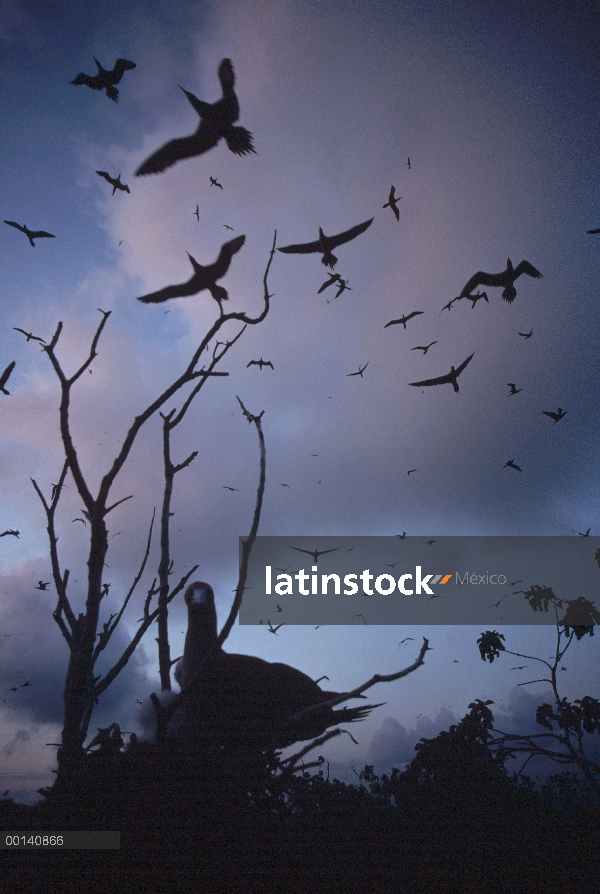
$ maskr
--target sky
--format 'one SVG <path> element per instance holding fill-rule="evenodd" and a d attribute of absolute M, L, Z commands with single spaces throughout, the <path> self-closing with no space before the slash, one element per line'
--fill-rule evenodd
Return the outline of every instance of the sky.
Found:
<path fill-rule="evenodd" d="M 111 311 L 90 370 L 74 386 L 71 408 L 74 441 L 91 489 L 97 488 L 134 418 L 184 370 L 219 309 L 208 293 L 148 306 L 135 298 L 191 276 L 187 251 L 202 264 L 212 263 L 226 239 L 245 233 L 246 240 L 222 282 L 230 294 L 227 308 L 255 315 L 262 309 L 263 278 L 275 232 L 279 246 L 316 240 L 374 217 L 368 231 L 335 251 L 349 289 L 336 299 L 333 287 L 316 294 L 328 275 L 317 254 L 275 254 L 269 273 L 270 311 L 262 324 L 247 329 L 219 366 L 230 375 L 209 380 L 173 437 L 173 461 L 199 454 L 175 479 L 172 538 L 175 577 L 198 563 L 197 577 L 213 585 L 221 625 L 225 623 L 237 580 L 238 542 L 252 524 L 259 460 L 256 433 L 241 414 L 236 395 L 263 420 L 268 475 L 259 534 L 306 537 L 339 536 L 562 535 L 599 534 L 600 388 L 598 381 L 600 238 L 586 232 L 600 226 L 598 2 L 352 2 L 332 0 L 107 3 L 6 1 L 0 8 L 2 156 L 0 167 L 1 218 L 55 234 L 32 247 L 19 230 L 0 224 L 4 325 L 0 330 L 0 369 L 16 361 L 2 403 L 0 530 L 18 529 L 21 536 L 0 538 L 0 788 L 22 802 L 51 781 L 60 729 L 68 649 L 54 621 L 55 587 L 36 591 L 37 580 L 52 581 L 45 516 L 31 479 L 48 495 L 62 468 L 58 380 L 45 352 L 15 326 L 49 341 L 62 320 L 57 356 L 69 374 L 86 358 L 103 309 Z M 380 771 L 412 760 L 414 744 L 460 720 L 474 698 L 493 698 L 498 728 L 535 732 L 535 706 L 550 697 L 547 683 L 520 686 L 510 656 L 483 663 L 476 645 L 481 626 L 366 626 L 358 619 L 349 626 L 286 626 L 272 637 L 264 627 L 234 627 L 225 648 L 293 665 L 313 677 L 329 676 L 328 688 L 346 692 L 378 673 L 390 674 L 415 661 L 423 635 L 431 642 L 424 666 L 405 678 L 370 691 L 384 705 L 345 735 L 327 744 L 325 755 L 340 778 L 370 762 Z M 134 495 L 110 514 L 106 615 L 117 610 L 141 563 L 153 509 L 163 500 L 160 417 L 146 424 L 113 491 L 114 500 Z M 161 174 L 136 178 L 136 168 L 167 140 L 194 132 L 199 119 L 178 86 L 211 103 L 221 95 L 216 69 L 225 56 L 233 60 L 241 124 L 252 133 L 256 154 L 235 157 L 224 143 Z M 161 689 L 153 630 L 99 702 L 89 732 L 113 722 L 143 734 L 149 693 Z M 83 609 L 89 528 L 78 522 L 83 504 L 69 475 L 58 509 L 60 567 L 71 569 L 69 596 L 76 614 Z M 461 301 L 441 311 L 476 271 L 501 272 L 508 259 L 533 263 L 544 278 L 520 277 L 512 305 L 488 287 L 489 303 Z M 584 638 L 568 652 L 560 693 L 571 699 L 597 694 L 597 639 Z M 147 570 L 98 671 L 106 672 L 129 642 L 159 562 L 155 536 Z M 547 658 L 555 649 L 552 627 L 503 627 L 492 614 L 489 627 L 505 633 L 507 650 Z M 137 63 L 119 83 L 119 102 L 71 82 L 78 72 L 95 73 L 94 56 L 108 69 L 119 56 Z M 456 394 L 449 385 L 414 389 L 408 383 L 444 374 L 474 352 Z M 182 652 L 187 615 L 181 597 L 170 605 L 170 643 L 174 657 Z M 115 193 L 96 171 L 120 175 L 131 191 Z M 384 207 L 392 183 L 399 197 L 400 220 Z M 561 406 L 568 414 L 556 425 L 542 413 Z M 405 328 L 385 324 L 418 309 Z M 263 357 L 274 369 L 246 365 Z M 509 397 L 508 381 L 523 390 Z M 425 354 L 412 348 L 436 342 Z"/>

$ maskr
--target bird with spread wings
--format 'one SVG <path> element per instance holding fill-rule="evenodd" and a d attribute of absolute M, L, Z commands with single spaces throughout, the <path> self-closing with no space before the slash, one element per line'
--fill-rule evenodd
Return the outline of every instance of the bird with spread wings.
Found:
<path fill-rule="evenodd" d="M 112 195 L 114 196 L 116 189 L 117 189 L 131 193 L 128 185 L 123 184 L 120 179 L 121 175 L 119 174 L 117 178 L 112 177 L 108 172 L 104 171 L 97 170 L 96 173 L 107 181 L 111 185 L 113 186 L 113 190 Z"/>
<path fill-rule="evenodd" d="M 136 171 L 136 176 L 162 172 L 179 161 L 201 155 L 214 148 L 221 139 L 225 139 L 230 151 L 237 155 L 243 155 L 256 152 L 252 143 L 252 134 L 243 127 L 233 125 L 238 120 L 240 112 L 238 99 L 234 90 L 235 78 L 232 62 L 227 58 L 221 61 L 218 70 L 218 76 L 222 90 L 222 97 L 214 103 L 208 103 L 199 99 L 193 94 L 181 88 L 192 106 L 200 118 L 200 122 L 194 134 L 186 137 L 171 140 L 150 156 Z"/>
<path fill-rule="evenodd" d="M 5 223 L 23 232 L 27 236 L 32 247 L 35 247 L 34 239 L 44 237 L 51 238 L 55 238 L 54 234 L 44 231 L 32 231 L 28 229 L 26 225 L 22 226 L 14 221 L 4 220 Z"/>
<path fill-rule="evenodd" d="M 522 274 L 526 274 L 531 277 L 539 279 L 544 277 L 534 266 L 524 259 L 514 269 L 510 258 L 507 258 L 507 268 L 499 274 L 491 274 L 481 271 L 477 272 L 466 284 L 458 297 L 459 299 L 471 297 L 470 293 L 478 286 L 503 287 L 502 297 L 506 302 L 512 303 L 517 294 L 514 284 L 515 280 Z"/>
<path fill-rule="evenodd" d="M 90 76 L 84 73 L 79 73 L 70 84 L 77 85 L 85 85 L 94 90 L 100 91 L 105 89 L 107 97 L 116 102 L 118 102 L 119 91 L 115 87 L 121 80 L 125 71 L 135 69 L 136 65 L 131 61 L 121 58 L 117 59 L 112 70 L 105 70 L 97 59 L 94 57 L 98 70 L 96 75 Z"/>
<path fill-rule="evenodd" d="M 227 291 L 215 283 L 225 276 L 229 268 L 233 255 L 240 250 L 245 241 L 245 235 L 241 235 L 222 245 L 220 253 L 217 259 L 212 265 L 202 266 L 188 253 L 189 258 L 195 272 L 187 282 L 166 287 L 160 290 L 138 298 L 143 303 L 158 303 L 173 298 L 194 295 L 204 290 L 209 290 L 212 296 L 219 304 L 229 298 Z"/>
<path fill-rule="evenodd" d="M 442 384 L 452 384 L 455 392 L 459 393 L 458 377 L 469 363 L 474 355 L 473 352 L 457 369 L 452 365 L 449 373 L 445 375 L 435 378 L 408 384 L 416 387 L 423 386 L 432 386 Z"/>
<path fill-rule="evenodd" d="M 333 236 L 326 236 L 320 226 L 319 229 L 319 239 L 313 242 L 300 244 L 294 244 L 279 248 L 277 249 L 284 253 L 322 253 L 322 263 L 327 266 L 333 269 L 338 259 L 333 254 L 333 249 L 352 240 L 367 230 L 374 218 L 355 226 L 346 231 Z"/>

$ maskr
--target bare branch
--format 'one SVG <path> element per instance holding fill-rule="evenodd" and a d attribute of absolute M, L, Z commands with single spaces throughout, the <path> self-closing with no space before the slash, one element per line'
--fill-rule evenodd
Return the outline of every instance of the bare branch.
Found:
<path fill-rule="evenodd" d="M 122 503 L 134 497 L 132 496 L 134 495 L 130 495 L 126 497 L 125 497 L 108 507 L 104 510 L 104 515 L 106 515 L 115 508 Z"/>

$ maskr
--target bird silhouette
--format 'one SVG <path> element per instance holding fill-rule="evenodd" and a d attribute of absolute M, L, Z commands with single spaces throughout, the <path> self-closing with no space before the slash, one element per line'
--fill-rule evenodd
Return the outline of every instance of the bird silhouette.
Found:
<path fill-rule="evenodd" d="M 353 290 L 347 285 L 347 280 L 340 278 L 338 290 L 334 298 L 338 298 L 345 290 Z"/>
<path fill-rule="evenodd" d="M 487 607 L 499 607 L 499 604 L 506 598 L 508 594 L 505 594 L 504 596 L 495 603 L 494 603 Z"/>
<path fill-rule="evenodd" d="M 458 377 L 469 363 L 474 355 L 473 352 L 457 369 L 453 366 L 448 374 L 435 378 L 408 384 L 416 387 L 423 386 L 432 386 L 442 384 L 452 384 L 454 390 L 457 394 L 459 392 Z"/>
<path fill-rule="evenodd" d="M 369 362 L 367 362 L 363 367 L 359 367 L 358 371 L 355 372 L 350 374 L 346 374 L 346 377 L 348 377 L 360 375 L 361 379 L 363 377 L 363 373 L 366 368 L 367 367 Z"/>
<path fill-rule="evenodd" d="M 387 328 L 390 326 L 398 324 L 402 324 L 406 330 L 406 324 L 409 320 L 417 315 L 421 315 L 425 312 L 416 311 L 397 319 L 389 322 L 382 328 Z"/>
<path fill-rule="evenodd" d="M 395 196 L 395 188 L 392 184 L 389 195 L 388 200 L 382 207 L 390 207 L 395 215 L 397 220 L 399 221 L 399 211 L 397 203 L 402 197 L 398 196 Z"/>
<path fill-rule="evenodd" d="M 251 365 L 258 365 L 261 371 L 263 367 L 268 366 L 273 370 L 274 370 L 273 362 L 269 361 L 264 361 L 261 356 L 260 360 L 251 360 L 247 365 L 247 369 Z"/>
<path fill-rule="evenodd" d="M 21 684 L 21 688 L 23 688 L 28 687 L 32 685 L 30 681 L 26 681 L 25 683 Z"/>
<path fill-rule="evenodd" d="M 587 231 L 588 234 L 596 234 L 600 233 L 600 228 L 595 228 L 597 229 L 592 229 Z"/>
<path fill-rule="evenodd" d="M 489 300 L 486 292 L 478 292 L 477 294 L 465 296 L 472 302 L 472 308 L 474 308 L 478 300 L 483 299 L 489 304 Z"/>
<path fill-rule="evenodd" d="M 410 640 L 413 640 L 414 642 L 414 638 L 410 637 L 406 637 L 400 642 L 400 646 L 401 645 Z"/>
<path fill-rule="evenodd" d="M 226 224 L 223 224 L 224 228 L 230 231 L 234 231 L 234 228 Z"/>
<path fill-rule="evenodd" d="M 197 203 L 196 208 L 194 213 L 196 217 L 198 222 L 199 222 L 199 207 Z"/>
<path fill-rule="evenodd" d="M 332 273 L 329 278 L 318 290 L 317 294 L 321 293 L 327 288 L 331 285 L 337 282 L 340 283 L 342 282 L 341 274 L 337 273 Z"/>
<path fill-rule="evenodd" d="M 511 389 L 509 393 L 509 396 L 519 393 L 519 392 L 524 389 L 521 388 L 517 389 L 515 383 L 507 383 L 508 387 Z"/>
<path fill-rule="evenodd" d="M 322 263 L 327 266 L 333 269 L 338 260 L 331 250 L 355 238 L 367 230 L 374 218 L 353 227 L 348 230 L 333 236 L 326 236 L 320 226 L 319 229 L 319 239 L 314 242 L 299 244 L 294 244 L 279 248 L 278 250 L 284 253 L 322 253 Z"/>
<path fill-rule="evenodd" d="M 222 287 L 216 284 L 228 271 L 233 255 L 238 252 L 245 242 L 245 235 L 241 235 L 222 245 L 218 258 L 212 265 L 202 266 L 188 253 L 189 258 L 195 272 L 193 276 L 185 283 L 169 286 L 161 290 L 138 298 L 143 303 L 158 303 L 173 298 L 194 295 L 204 290 L 208 289 L 215 300 L 220 304 L 229 297 L 227 291 Z"/>
<path fill-rule="evenodd" d="M 413 350 L 422 350 L 424 356 L 427 352 L 430 347 L 437 343 L 437 341 L 433 341 L 426 346 L 417 346 L 413 348 L 410 349 Z"/>
<path fill-rule="evenodd" d="M 432 539 L 430 540 L 425 542 L 425 545 L 432 545 L 437 541 L 433 539 Z"/>
<path fill-rule="evenodd" d="M 31 333 L 24 330 L 18 327 L 13 327 L 14 330 L 20 332 L 26 336 L 27 342 L 31 340 L 36 340 L 44 344 L 46 343 L 42 338 L 35 336 Z"/>
<path fill-rule="evenodd" d="M 222 486 L 223 489 L 227 489 L 233 492 L 239 491 L 239 489 L 229 486 Z"/>
<path fill-rule="evenodd" d="M 136 172 L 137 177 L 162 172 L 179 161 L 200 155 L 212 149 L 223 138 L 232 152 L 238 156 L 257 151 L 253 147 L 251 133 L 242 127 L 234 126 L 239 117 L 239 103 L 234 89 L 235 77 L 231 60 L 227 58 L 221 61 L 218 70 L 218 75 L 222 90 L 222 98 L 212 104 L 199 100 L 194 94 L 182 89 L 191 105 L 200 117 L 200 122 L 195 133 L 189 136 L 169 141 L 143 163 Z"/>
<path fill-rule="evenodd" d="M 268 747 L 286 748 L 298 741 L 312 739 L 323 734 L 330 726 L 362 720 L 376 706 L 372 705 L 334 710 L 330 707 L 322 707 L 292 721 L 293 716 L 306 708 L 316 706 L 337 697 L 339 693 L 323 691 L 311 678 L 291 666 L 280 663 L 270 663 L 254 656 L 230 654 L 217 647 L 217 620 L 212 589 L 207 583 L 195 582 L 187 589 L 184 597 L 188 608 L 188 625 L 183 656 L 174 674 L 182 688 L 181 705 L 171 719 L 167 732 L 172 738 L 183 740 L 187 746 L 212 751 L 225 747 L 252 753 L 260 752 Z M 210 650 L 210 659 L 203 668 L 202 663 Z"/>
<path fill-rule="evenodd" d="M 514 469 L 518 471 L 522 471 L 521 467 L 519 467 L 516 463 L 515 465 L 514 459 L 506 462 L 503 468 L 509 467 Z"/>
<path fill-rule="evenodd" d="M 35 587 L 35 589 L 42 590 L 46 590 L 49 585 L 50 582 L 45 582 L 41 580 L 38 583 L 37 587 Z"/>
<path fill-rule="evenodd" d="M 7 535 L 14 536 L 18 539 L 20 538 L 20 532 L 17 530 L 12 529 L 9 529 L 0 533 L 0 537 L 9 536 Z"/>
<path fill-rule="evenodd" d="M 466 284 L 458 297 L 463 298 L 471 297 L 470 292 L 480 285 L 503 288 L 502 298 L 508 303 L 512 303 L 517 294 L 514 284 L 515 280 L 522 274 L 526 274 L 534 278 L 543 278 L 542 274 L 527 261 L 523 259 L 514 269 L 510 258 L 507 258 L 507 268 L 499 274 L 491 274 L 481 271 L 477 272 Z"/>
<path fill-rule="evenodd" d="M 532 329 L 528 333 L 518 332 L 519 336 L 526 338 L 524 339 L 529 339 L 534 333 Z"/>
<path fill-rule="evenodd" d="M 441 313 L 445 309 L 449 311 L 451 310 L 452 306 L 455 301 L 459 300 L 458 297 L 453 299 L 452 299 L 445 305 L 443 307 L 440 312 Z"/>
<path fill-rule="evenodd" d="M 401 535 L 396 535 L 397 538 L 402 540 L 406 538 L 406 532 L 402 532 L 404 533 Z"/>
<path fill-rule="evenodd" d="M 116 189 L 130 193 L 129 187 L 121 182 L 120 173 L 116 179 L 111 176 L 108 172 L 104 171 L 97 170 L 96 173 L 107 181 L 113 188 L 112 195 L 114 196 Z"/>
<path fill-rule="evenodd" d="M 217 178 L 210 176 L 209 175 L 210 183 L 210 187 L 215 186 L 222 189 L 223 191 L 223 187 L 222 185 L 218 180 Z"/>
<path fill-rule="evenodd" d="M 407 475 L 409 475 L 414 472 L 416 472 L 419 470 L 415 469 L 410 469 L 412 470 L 408 470 Z"/>
<path fill-rule="evenodd" d="M 281 613 L 283 610 L 282 606 L 281 606 L 278 604 L 276 604 L 276 612 Z"/>
<path fill-rule="evenodd" d="M 516 666 L 510 669 L 513 670 L 521 670 L 526 668 L 530 666 Z"/>
<path fill-rule="evenodd" d="M 32 247 L 35 247 L 35 239 L 44 237 L 49 238 L 55 238 L 54 234 L 44 231 L 32 231 L 28 229 L 26 225 L 22 226 L 14 221 L 4 220 L 5 223 L 23 232 L 28 238 Z"/>
<path fill-rule="evenodd" d="M 542 411 L 543 414 L 546 415 L 554 420 L 553 425 L 554 425 L 564 417 L 567 413 L 567 411 L 563 411 L 562 408 L 558 407 L 557 412 L 547 411 Z"/>
<path fill-rule="evenodd" d="M 273 626 L 269 619 L 268 621 L 268 631 L 276 635 L 278 630 L 282 626 L 283 626 L 285 622 L 276 626 Z"/>
<path fill-rule="evenodd" d="M 316 549 L 313 551 L 294 547 L 290 547 L 296 551 L 300 551 L 309 555 L 313 557 L 314 564 L 318 563 L 318 557 L 324 554 L 339 550 L 341 548 L 333 548 L 325 550 L 320 550 Z"/>
<path fill-rule="evenodd" d="M 579 532 L 579 536 L 588 537 L 590 536 L 590 532 L 591 528 L 590 529 L 589 527 L 585 533 Z"/>
<path fill-rule="evenodd" d="M 105 88 L 107 97 L 116 102 L 118 102 L 119 91 L 114 86 L 120 82 L 125 71 L 135 69 L 136 65 L 131 61 L 121 58 L 117 59 L 112 70 L 108 70 L 104 69 L 98 60 L 94 57 L 98 70 L 96 75 L 90 76 L 84 73 L 79 73 L 70 84 L 77 85 L 85 85 L 94 90 L 102 91 Z"/>
<path fill-rule="evenodd" d="M 10 393 L 5 387 L 7 382 L 15 367 L 16 363 L 15 361 L 12 361 L 5 369 L 0 378 L 0 391 L 6 395 L 10 395 Z"/>
<path fill-rule="evenodd" d="M 362 613 L 358 613 L 358 614 L 353 615 L 352 620 L 355 618 L 362 618 L 365 626 L 367 625 L 366 619 Z"/>
<path fill-rule="evenodd" d="M 410 157 L 407 158 L 407 163 L 406 163 L 410 171 L 411 167 L 411 164 Z"/>

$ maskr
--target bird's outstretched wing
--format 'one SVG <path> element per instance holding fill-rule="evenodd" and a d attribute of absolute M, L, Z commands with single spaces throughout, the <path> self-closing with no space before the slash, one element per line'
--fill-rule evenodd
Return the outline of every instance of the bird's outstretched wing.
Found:
<path fill-rule="evenodd" d="M 459 376 L 471 360 L 475 353 L 473 353 L 456 369 L 454 374 L 451 372 L 445 375 L 435 378 L 408 384 L 416 387 L 421 386 L 434 386 L 434 385 L 450 383 L 454 384 L 454 380 Z"/>
<path fill-rule="evenodd" d="M 315 241 L 308 243 L 290 245 L 278 248 L 279 251 L 286 253 L 306 253 L 321 252 L 321 246 L 319 241 Z"/>
<path fill-rule="evenodd" d="M 516 279 L 522 274 L 526 274 L 534 278 L 543 278 L 543 274 L 542 274 L 531 264 L 527 260 L 522 260 L 517 266 L 514 271 L 514 279 Z"/>
<path fill-rule="evenodd" d="M 0 378 L 0 391 L 8 395 L 10 393 L 6 390 L 5 386 L 11 374 L 15 367 L 16 362 L 12 361 L 6 368 L 2 374 Z"/>
<path fill-rule="evenodd" d="M 502 274 L 490 274 L 483 271 L 479 271 L 471 277 L 462 290 L 459 298 L 468 297 L 472 291 L 480 285 L 492 286 L 502 286 Z"/>
<path fill-rule="evenodd" d="M 389 326 L 397 324 L 401 324 L 405 325 L 407 321 L 417 315 L 423 314 L 425 312 L 411 312 L 410 314 L 406 315 L 399 319 L 388 322 L 383 328 L 388 328 Z"/>
<path fill-rule="evenodd" d="M 86 74 L 86 73 L 80 72 L 71 82 L 72 85 L 85 85 L 95 90 L 101 90 L 104 88 L 103 77 L 99 74 L 92 76 Z"/>
<path fill-rule="evenodd" d="M 97 169 L 96 174 L 104 178 L 109 184 L 114 185 L 115 181 L 108 172 L 104 171 L 100 171 L 98 170 Z"/>
<path fill-rule="evenodd" d="M 187 137 L 171 140 L 150 156 L 136 171 L 136 177 L 154 173 L 160 173 L 172 166 L 179 161 L 188 158 L 194 157 L 211 148 L 217 144 L 219 137 L 215 134 L 213 139 L 206 139 L 203 143 L 199 143 L 198 136 L 195 134 Z"/>
<path fill-rule="evenodd" d="M 456 376 L 460 375 L 463 370 L 464 370 L 471 360 L 474 355 L 474 351 L 456 370 Z"/>
<path fill-rule="evenodd" d="M 190 280 L 184 283 L 168 286 L 158 291 L 144 296 L 138 297 L 138 300 L 144 303 L 159 303 L 172 298 L 188 296 L 196 293 L 195 274 Z"/>
<path fill-rule="evenodd" d="M 341 275 L 338 273 L 333 273 L 330 277 L 319 289 L 317 293 L 318 294 L 322 293 L 323 291 L 335 282 L 341 280 Z"/>
<path fill-rule="evenodd" d="M 15 222 L 14 221 L 4 220 L 5 224 L 9 225 L 23 232 L 26 232 L 26 228 Z"/>
<path fill-rule="evenodd" d="M 127 70 L 135 69 L 137 65 L 133 62 L 122 58 L 118 58 L 115 63 L 113 70 L 109 73 L 110 79 L 113 84 L 118 84 L 121 80 L 124 72 Z"/>
<path fill-rule="evenodd" d="M 217 261 L 212 266 L 212 270 L 215 280 L 221 279 L 228 271 L 233 255 L 239 251 L 245 242 L 245 235 L 241 235 L 222 245 Z"/>
<path fill-rule="evenodd" d="M 55 238 L 54 234 L 44 231 L 33 231 L 29 234 L 33 239 L 38 238 L 44 237 L 51 238 Z"/>
<path fill-rule="evenodd" d="M 355 238 L 359 235 L 366 231 L 373 221 L 374 217 L 364 222 L 353 227 L 348 230 L 334 236 L 328 237 L 331 248 L 335 248 Z"/>

